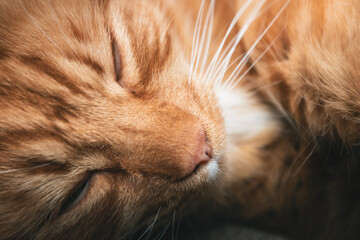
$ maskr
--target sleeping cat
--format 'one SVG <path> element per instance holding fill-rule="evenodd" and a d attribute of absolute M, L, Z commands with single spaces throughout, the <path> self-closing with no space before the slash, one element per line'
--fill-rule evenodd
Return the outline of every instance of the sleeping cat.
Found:
<path fill-rule="evenodd" d="M 335 1 L 320 1 L 315 4 L 302 1 L 228 1 L 110 0 L 76 1 L 4 0 L 0 4 L 0 204 L 0 239 L 128 239 L 140 232 L 139 237 L 154 238 L 151 232 L 155 225 L 164 226 L 178 213 L 187 214 L 195 207 L 214 208 L 226 216 L 229 212 L 243 220 L 258 221 L 263 225 L 291 231 L 303 236 L 352 239 L 357 237 L 356 195 L 348 198 L 355 188 L 332 165 L 323 167 L 328 158 L 322 146 L 335 145 L 331 152 L 336 163 L 358 155 L 353 145 L 356 139 L 356 120 L 349 127 L 341 125 L 341 118 L 347 123 L 353 119 L 342 114 L 344 104 L 356 113 L 356 98 L 345 91 L 340 101 L 332 95 L 323 70 L 332 70 L 339 65 L 329 57 L 344 56 L 345 65 L 354 70 L 345 75 L 357 77 L 356 45 L 349 40 L 356 39 L 357 31 L 351 24 L 343 31 L 348 34 L 334 42 L 334 52 L 326 52 L 327 43 L 320 44 L 314 57 L 298 45 L 312 42 L 333 31 L 348 15 L 337 14 L 338 19 L 326 15 Z M 301 39 L 307 37 L 307 28 L 318 15 L 332 23 L 328 28 L 320 26 L 310 33 L 308 42 Z M 358 3 L 348 1 L 344 6 L 356 20 Z M 335 47 L 340 40 L 349 43 L 347 55 Z M 309 67 L 318 73 L 318 78 L 304 78 L 300 69 L 310 74 Z M 310 95 L 314 105 L 304 104 L 303 90 Z M 343 143 L 348 144 L 348 151 L 340 151 L 337 147 Z M 328 128 L 324 121 L 329 115 L 333 121 Z M 317 57 L 332 64 L 320 69 L 323 65 Z M 355 82 L 352 93 L 358 93 Z M 294 80 L 298 74 L 303 82 Z M 315 86 L 322 83 L 320 91 Z M 330 192 L 318 191 L 327 188 Z"/>

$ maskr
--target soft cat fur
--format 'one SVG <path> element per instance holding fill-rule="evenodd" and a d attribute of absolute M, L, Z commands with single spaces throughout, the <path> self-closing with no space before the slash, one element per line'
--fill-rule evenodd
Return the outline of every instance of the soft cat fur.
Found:
<path fill-rule="evenodd" d="M 276 35 L 279 39 L 275 44 L 274 51 L 269 51 L 259 62 L 256 67 L 261 77 L 257 83 L 261 85 L 276 81 L 279 83 L 273 86 L 270 92 L 281 101 L 281 105 L 300 126 L 312 136 L 325 136 L 333 138 L 339 138 L 346 143 L 357 144 L 359 137 L 359 105 L 358 101 L 359 91 L 359 70 L 358 59 L 360 34 L 358 24 L 360 16 L 359 11 L 360 4 L 356 1 L 319 0 L 315 2 L 311 1 L 292 1 L 285 11 L 268 31 L 261 44 L 257 45 L 252 58 L 256 59 L 273 40 Z M 284 4 L 275 1 L 273 6 L 265 11 L 263 15 L 254 22 L 254 27 L 243 38 L 246 47 L 251 46 L 261 30 L 265 29 Z M 239 5 L 246 1 L 238 1 Z"/>
<path fill-rule="evenodd" d="M 350 165 L 352 180 L 336 167 L 343 161 L 347 163 L 358 156 L 355 144 L 359 138 L 358 123 L 358 29 L 357 24 L 359 3 L 355 1 L 338 2 L 334 0 L 306 1 L 216 1 L 210 49 L 205 40 L 201 46 L 201 36 L 206 36 L 212 25 L 209 19 L 207 31 L 193 42 L 193 32 L 202 24 L 196 25 L 199 8 L 203 6 L 203 25 L 211 16 L 212 2 L 201 5 L 201 1 L 140 0 L 136 1 L 95 0 L 91 1 L 15 1 L 5 0 L 0 3 L 0 160 L 0 239 L 127 239 L 143 228 L 150 230 L 154 224 L 165 225 L 175 212 L 187 212 L 197 205 L 215 207 L 226 216 L 228 212 L 241 219 L 260 222 L 300 237 L 332 239 L 358 239 L 357 221 L 359 217 L 357 168 Z M 208 69 L 237 10 L 244 8 L 244 13 L 237 21 L 224 46 L 228 46 L 237 33 L 251 23 L 225 67 L 228 71 L 218 72 L 220 64 Z M 237 89 L 228 90 L 213 80 L 227 80 L 242 60 L 250 59 L 237 74 L 235 80 L 246 75 Z M 211 160 L 198 163 L 197 159 L 206 154 Z M 253 44 L 260 35 L 262 40 L 253 48 Z M 192 46 L 200 52 L 191 52 Z"/>

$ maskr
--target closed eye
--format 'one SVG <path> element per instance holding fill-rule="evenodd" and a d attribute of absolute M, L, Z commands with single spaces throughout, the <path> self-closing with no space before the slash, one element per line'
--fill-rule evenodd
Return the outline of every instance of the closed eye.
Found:
<path fill-rule="evenodd" d="M 91 172 L 86 174 L 82 180 L 71 190 L 63 202 L 63 203 L 59 211 L 59 215 L 60 215 L 68 211 L 77 205 L 86 195 L 90 187 L 90 183 L 93 175 L 95 173 Z"/>
<path fill-rule="evenodd" d="M 122 87 L 126 89 L 133 94 L 136 94 L 136 92 L 124 84 L 123 79 L 123 63 L 121 57 L 120 50 L 116 40 L 112 37 L 111 48 L 112 46 L 112 53 L 114 61 L 115 77 L 116 82 Z"/>
<path fill-rule="evenodd" d="M 114 62 L 115 75 L 116 81 L 117 82 L 121 85 L 122 71 L 121 60 L 119 48 L 117 43 L 115 39 L 113 39 L 112 42 L 112 51 Z"/>

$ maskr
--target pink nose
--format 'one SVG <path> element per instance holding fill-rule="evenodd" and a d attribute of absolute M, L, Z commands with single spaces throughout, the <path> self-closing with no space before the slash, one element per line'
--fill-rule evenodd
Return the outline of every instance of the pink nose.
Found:
<path fill-rule="evenodd" d="M 189 166 L 187 174 L 191 174 L 198 166 L 208 163 L 211 160 L 212 156 L 212 151 L 211 147 L 207 141 L 206 139 L 205 132 L 203 127 L 201 127 L 198 134 L 198 140 L 197 147 L 195 151 L 195 154 L 193 158 L 190 162 L 190 166 Z"/>

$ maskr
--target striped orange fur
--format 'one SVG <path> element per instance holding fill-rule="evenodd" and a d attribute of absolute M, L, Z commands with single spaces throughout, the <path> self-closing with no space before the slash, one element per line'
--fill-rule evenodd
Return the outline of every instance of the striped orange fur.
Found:
<path fill-rule="evenodd" d="M 0 239 L 152 239 L 174 220 L 177 213 L 192 216 L 193 209 L 216 218 L 225 216 L 272 228 L 301 239 L 357 239 L 360 235 L 357 226 L 359 216 L 357 167 L 359 130 L 358 123 L 358 21 L 360 4 L 354 0 L 343 2 L 332 0 L 307 1 L 297 0 L 178 1 L 162 0 L 62 0 L 2 0 L 0 4 Z M 337 169 L 347 164 L 347 171 Z M 211 218 L 205 217 L 200 220 L 205 222 Z"/>

